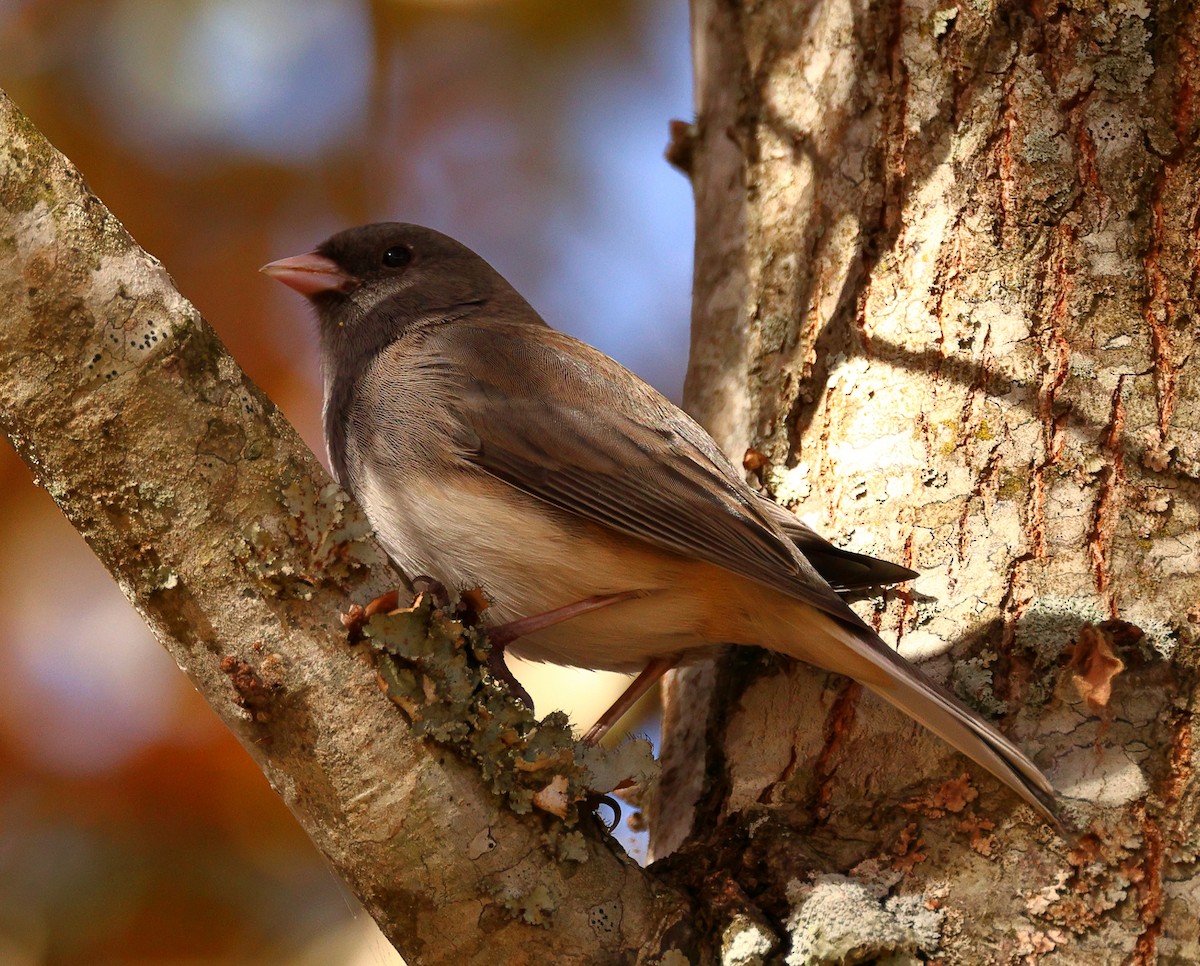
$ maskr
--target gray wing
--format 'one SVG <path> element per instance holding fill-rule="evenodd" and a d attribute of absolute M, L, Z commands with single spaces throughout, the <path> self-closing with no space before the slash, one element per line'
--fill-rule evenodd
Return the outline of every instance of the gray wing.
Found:
<path fill-rule="evenodd" d="M 857 627 L 863 626 L 764 510 L 765 502 L 744 483 L 707 434 L 668 400 L 601 353 L 565 335 L 538 327 L 536 342 L 512 324 L 459 323 L 431 336 L 425 350 L 438 356 L 458 385 L 451 396 L 459 457 L 491 475 L 558 508 L 673 552 L 705 560 L 797 598 Z"/>

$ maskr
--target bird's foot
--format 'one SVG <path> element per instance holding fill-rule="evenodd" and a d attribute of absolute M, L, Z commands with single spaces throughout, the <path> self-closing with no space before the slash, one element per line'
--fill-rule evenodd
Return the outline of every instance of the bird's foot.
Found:
<path fill-rule="evenodd" d="M 352 604 L 340 617 L 341 624 L 346 630 L 351 644 L 358 643 L 362 640 L 364 628 L 372 616 L 378 613 L 387 613 L 396 609 L 399 605 L 399 590 L 392 590 L 374 599 L 364 607 L 358 604 Z"/>

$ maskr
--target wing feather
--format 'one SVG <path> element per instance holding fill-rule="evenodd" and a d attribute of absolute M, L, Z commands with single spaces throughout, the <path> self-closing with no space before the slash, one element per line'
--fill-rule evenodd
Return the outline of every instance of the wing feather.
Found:
<path fill-rule="evenodd" d="M 448 338 L 431 337 L 430 347 L 457 376 L 458 390 L 452 394 L 453 423 L 463 428 L 457 443 L 459 456 L 483 471 L 558 508 L 678 554 L 704 560 L 795 597 L 855 627 L 864 626 L 789 539 L 762 500 L 745 483 L 697 423 L 606 356 L 565 335 L 542 329 L 538 341 L 520 338 L 516 325 L 459 324 Z"/>

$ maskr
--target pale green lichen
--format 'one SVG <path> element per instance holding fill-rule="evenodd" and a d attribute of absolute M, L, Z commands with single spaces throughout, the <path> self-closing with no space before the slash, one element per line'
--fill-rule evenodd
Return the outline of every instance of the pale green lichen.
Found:
<path fill-rule="evenodd" d="M 761 350 L 764 354 L 781 352 L 791 338 L 794 326 L 791 318 L 775 315 L 767 315 L 759 320 L 759 332 L 761 340 Z"/>
<path fill-rule="evenodd" d="M 579 830 L 569 831 L 559 826 L 555 826 L 547 831 L 545 839 L 560 862 L 572 862 L 581 863 L 587 861 L 590 857 L 588 841 Z"/>
<path fill-rule="evenodd" d="M 1039 128 L 1027 132 L 1023 141 L 1023 160 L 1031 165 L 1040 165 L 1061 162 L 1065 157 L 1069 157 L 1069 148 L 1065 138 L 1060 131 L 1052 131 Z"/>
<path fill-rule="evenodd" d="M 156 590 L 171 590 L 179 585 L 179 576 L 166 566 L 151 567 L 145 571 L 142 578 L 144 585 Z"/>
<path fill-rule="evenodd" d="M 282 514 L 266 521 L 252 524 L 242 533 L 242 553 L 238 555 L 248 570 L 280 596 L 310 599 L 314 588 L 329 585 L 346 589 L 354 577 L 371 568 L 386 565 L 386 558 L 369 537 L 373 529 L 363 511 L 334 482 L 319 486 L 303 471 L 294 468 L 285 473 L 279 496 Z"/>
<path fill-rule="evenodd" d="M 792 882 L 787 894 L 794 910 L 786 925 L 792 938 L 792 948 L 785 961 L 790 966 L 807 966 L 870 962 L 918 962 L 919 953 L 927 956 L 935 951 L 940 941 L 940 913 L 924 910 L 919 897 L 894 897 L 884 903 L 861 883 L 846 876 L 832 874 L 820 876 L 812 883 Z"/>
<path fill-rule="evenodd" d="M 172 508 L 175 503 L 175 494 L 170 488 L 154 481 L 141 481 L 136 486 L 136 490 L 139 500 L 158 510 L 166 510 Z"/>
<path fill-rule="evenodd" d="M 994 688 L 994 680 L 991 668 L 998 656 L 992 651 L 984 651 L 979 656 L 963 659 L 955 662 L 952 673 L 955 689 L 959 696 L 976 709 L 990 716 L 997 717 L 1006 714 L 1009 709 L 1008 704 L 996 695 Z"/>
<path fill-rule="evenodd" d="M 1179 642 L 1179 629 L 1173 625 L 1160 619 L 1148 617 L 1138 619 L 1134 623 L 1144 633 L 1139 643 L 1145 656 L 1149 659 L 1168 660 L 1172 657 Z"/>
<path fill-rule="evenodd" d="M 45 176 L 45 172 L 60 169 L 61 162 L 50 145 L 30 120 L 16 108 L 8 98 L 0 93 L 0 112 L 6 131 L 5 142 L 0 154 L 0 205 L 13 217 L 33 210 L 40 205 L 49 210 L 55 209 L 61 204 L 54 179 Z"/>
<path fill-rule="evenodd" d="M 528 892 L 517 896 L 510 896 L 501 901 L 502 906 L 529 924 L 548 927 L 555 907 L 554 903 L 545 885 L 540 883 Z"/>
<path fill-rule="evenodd" d="M 935 38 L 939 38 L 948 33 L 959 13 L 958 7 L 950 7 L 934 11 L 931 18 L 933 35 Z"/>
<path fill-rule="evenodd" d="M 736 915 L 722 932 L 721 947 L 721 966 L 762 966 L 777 944 L 777 938 L 760 923 L 744 915 Z"/>
<path fill-rule="evenodd" d="M 489 645 L 483 633 L 425 594 L 419 594 L 411 606 L 372 616 L 363 631 L 376 656 L 381 681 L 392 701 L 403 710 L 415 732 L 455 751 L 460 757 L 474 762 L 489 787 L 517 813 L 529 813 L 535 806 L 556 815 L 570 826 L 578 820 L 578 804 L 592 793 L 608 792 L 624 781 L 649 782 L 656 770 L 648 741 L 627 742 L 612 752 L 576 743 L 565 714 L 555 711 L 539 722 L 509 697 L 506 686 L 493 680 L 488 670 Z M 586 859 L 581 840 L 547 840 L 559 859 Z"/>
<path fill-rule="evenodd" d="M 919 949 L 926 952 L 935 949 L 941 941 L 941 930 L 944 914 L 936 909 L 930 909 L 924 897 L 919 895 L 896 895 L 888 898 L 884 903 L 885 910 L 914 938 Z"/>
<path fill-rule="evenodd" d="M 1109 616 L 1093 598 L 1044 594 L 1033 601 L 1017 623 L 1015 643 L 1035 656 L 1040 666 L 1049 667 L 1059 663 L 1062 653 L 1076 637 L 1083 626 L 1103 623 Z"/>
<path fill-rule="evenodd" d="M 586 772 L 589 786 L 595 790 L 608 790 L 616 788 L 620 783 L 627 780 L 643 789 L 647 789 L 658 776 L 658 767 L 652 756 L 652 745 L 647 740 L 634 738 L 626 741 L 614 748 L 609 749 L 598 746 L 578 746 L 576 755 L 578 762 Z"/>
<path fill-rule="evenodd" d="M 1102 46 L 1103 53 L 1095 62 L 1096 86 L 1100 89 L 1116 93 L 1133 93 L 1143 90 L 1154 72 L 1154 62 L 1148 47 L 1149 35 L 1145 23 L 1139 17 L 1123 17 L 1112 33 L 1112 41 Z"/>
<path fill-rule="evenodd" d="M 1146 661 L 1167 660 L 1172 657 L 1179 640 L 1179 628 L 1158 618 L 1148 617 L 1122 619 L 1113 622 L 1098 600 L 1088 597 L 1071 597 L 1047 594 L 1034 600 L 1018 622 L 1015 637 L 1016 646 L 1033 657 L 1035 670 L 1045 670 L 1059 666 L 1068 658 L 1084 627 L 1096 627 L 1115 636 L 1125 644 L 1137 646 Z M 1024 696 L 1026 703 L 1036 704 L 1052 698 L 1053 677 L 1035 674 L 1027 686 Z"/>
<path fill-rule="evenodd" d="M 811 495 L 810 467 L 807 463 L 802 462 L 793 467 L 787 468 L 771 466 L 767 473 L 766 483 L 776 502 L 785 507 L 792 507 L 805 503 Z"/>

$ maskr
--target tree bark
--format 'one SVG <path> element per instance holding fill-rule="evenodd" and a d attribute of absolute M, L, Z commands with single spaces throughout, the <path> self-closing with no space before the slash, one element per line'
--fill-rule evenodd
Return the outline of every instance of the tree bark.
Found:
<path fill-rule="evenodd" d="M 653 849 L 692 880 L 734 884 L 780 931 L 791 962 L 843 962 L 901 954 L 952 962 L 1200 962 L 1196 761 L 1197 627 L 1200 622 L 1200 381 L 1194 361 L 1200 210 L 1198 12 L 1194 3 L 976 3 L 692 0 L 698 121 L 676 157 L 689 161 L 697 200 L 697 269 L 688 406 L 774 495 L 835 541 L 915 567 L 923 576 L 862 610 L 891 642 L 991 718 L 1037 759 L 1061 791 L 1080 838 L 1063 843 L 995 782 L 929 734 L 843 678 L 745 653 L 677 676 L 669 687 L 662 786 L 653 818 Z"/>
<path fill-rule="evenodd" d="M 393 690 L 408 719 L 382 694 L 366 647 L 350 648 L 337 614 L 403 581 L 371 538 L 362 512 L 332 484 L 285 420 L 240 370 L 157 262 L 139 249 L 72 168 L 0 93 L 0 423 L 29 467 L 96 552 L 166 648 L 263 769 L 313 839 L 409 963 L 646 962 L 693 948 L 695 936 L 688 902 L 640 869 L 588 821 L 574 828 L 536 808 L 557 806 L 534 792 L 569 791 L 607 769 L 610 789 L 623 766 L 580 752 L 556 721 L 534 729 L 528 715 L 469 671 L 466 642 L 453 625 L 430 619 L 430 640 L 397 617 L 409 648 L 399 648 L 393 683 L 417 684 L 417 695 Z M 70 607 L 70 588 L 48 587 L 45 606 Z M 422 735 L 453 736 L 452 751 Z M 382 641 L 397 629 L 378 625 Z"/>

